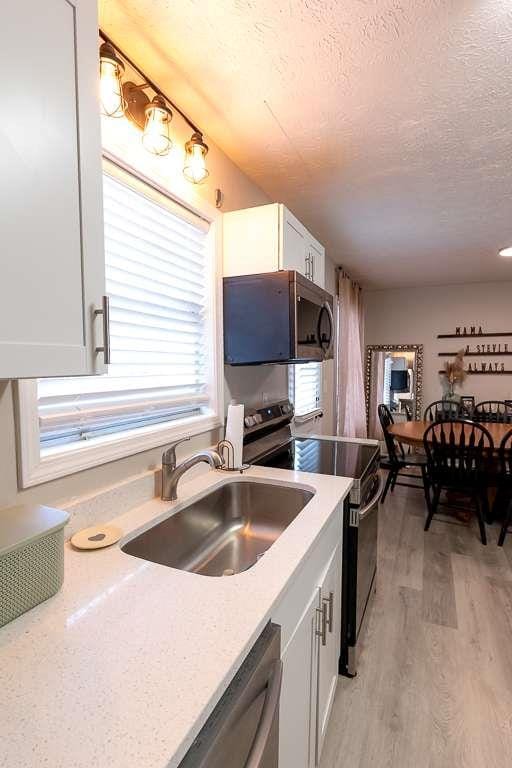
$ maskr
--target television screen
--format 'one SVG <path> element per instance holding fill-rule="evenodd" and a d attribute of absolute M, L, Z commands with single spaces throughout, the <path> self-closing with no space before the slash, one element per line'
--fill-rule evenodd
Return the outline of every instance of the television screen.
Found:
<path fill-rule="evenodd" d="M 390 389 L 394 391 L 408 391 L 409 389 L 408 370 L 398 370 L 396 371 L 391 371 L 391 380 Z"/>

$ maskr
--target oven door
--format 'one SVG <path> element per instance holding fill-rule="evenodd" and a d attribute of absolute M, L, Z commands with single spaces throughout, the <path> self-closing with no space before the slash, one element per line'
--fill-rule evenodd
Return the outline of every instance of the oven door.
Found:
<path fill-rule="evenodd" d="M 375 579 L 377 567 L 378 519 L 379 503 L 383 488 L 382 482 L 379 478 L 377 489 L 369 503 L 358 511 L 358 523 L 357 536 L 358 540 L 357 553 L 357 583 L 356 606 L 356 642 L 360 639 L 367 619 L 375 585 Z"/>
<path fill-rule="evenodd" d="M 343 549 L 342 618 L 342 627 L 340 673 L 352 677 L 357 673 L 357 660 L 360 646 L 371 610 L 376 583 L 378 532 L 378 520 L 379 504 L 383 489 L 383 479 L 376 474 L 376 480 L 368 501 L 361 507 L 350 507 L 345 516 Z"/>
<path fill-rule="evenodd" d="M 334 323 L 332 307 L 332 297 L 325 291 L 299 275 L 296 275 L 295 290 L 295 324 L 295 358 L 299 360 L 320 362 L 333 357 L 334 339 Z"/>

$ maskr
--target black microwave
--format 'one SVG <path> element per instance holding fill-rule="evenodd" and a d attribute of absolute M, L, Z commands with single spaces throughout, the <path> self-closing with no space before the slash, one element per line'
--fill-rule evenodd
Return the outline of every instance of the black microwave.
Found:
<path fill-rule="evenodd" d="M 296 271 L 279 271 L 277 272 L 228 277 L 223 279 L 224 351 L 225 362 L 230 365 L 251 365 L 275 363 L 289 363 L 320 362 L 333 357 L 334 337 L 333 302 L 332 296 Z"/>

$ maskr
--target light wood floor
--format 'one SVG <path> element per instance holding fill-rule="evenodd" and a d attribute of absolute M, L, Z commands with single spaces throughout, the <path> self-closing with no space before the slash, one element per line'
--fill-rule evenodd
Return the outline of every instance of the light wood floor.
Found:
<path fill-rule="evenodd" d="M 430 531 L 423 533 L 424 505 L 421 492 L 399 487 L 387 497 L 380 520 L 378 592 L 355 679 L 340 678 L 320 768 L 506 768 L 512 765 L 512 533 L 507 538 L 504 549 L 496 547 L 497 529 L 488 527 L 488 546 L 481 546 L 476 526 L 434 519 Z"/>

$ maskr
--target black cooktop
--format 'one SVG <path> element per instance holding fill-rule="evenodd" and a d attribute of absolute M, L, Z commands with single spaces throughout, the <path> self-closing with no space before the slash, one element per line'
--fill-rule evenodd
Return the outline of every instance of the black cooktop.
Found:
<path fill-rule="evenodd" d="M 268 459 L 263 458 L 255 463 L 271 467 L 315 473 L 328 474 L 352 478 L 359 480 L 368 468 L 378 450 L 376 446 L 351 442 L 335 441 L 306 438 L 294 438 L 283 450 L 272 454 Z"/>

